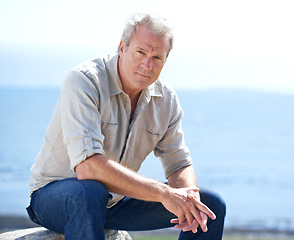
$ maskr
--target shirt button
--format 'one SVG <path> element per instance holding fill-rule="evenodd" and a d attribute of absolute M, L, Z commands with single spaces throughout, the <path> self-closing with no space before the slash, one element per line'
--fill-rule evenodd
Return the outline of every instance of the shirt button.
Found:
<path fill-rule="evenodd" d="M 88 133 L 90 131 L 87 129 L 83 131 L 86 133 Z"/>

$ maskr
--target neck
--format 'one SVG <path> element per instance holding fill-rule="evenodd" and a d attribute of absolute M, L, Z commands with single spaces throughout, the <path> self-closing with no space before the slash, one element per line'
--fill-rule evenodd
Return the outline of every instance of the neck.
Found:
<path fill-rule="evenodd" d="M 129 94 L 129 96 L 131 101 L 131 111 L 130 124 L 132 120 L 135 112 L 136 108 L 140 95 L 141 92 L 140 91 L 137 95 L 132 98 L 131 98 Z"/>
<path fill-rule="evenodd" d="M 126 92 L 124 89 L 125 92 L 129 97 L 131 101 L 132 105 L 134 104 L 132 103 L 137 103 L 139 99 L 141 92 L 141 91 L 137 93 L 131 93 L 133 94 Z"/>

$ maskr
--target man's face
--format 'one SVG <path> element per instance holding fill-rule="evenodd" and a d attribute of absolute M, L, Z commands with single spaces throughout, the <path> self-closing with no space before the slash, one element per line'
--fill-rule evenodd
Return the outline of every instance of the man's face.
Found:
<path fill-rule="evenodd" d="M 170 45 L 170 42 L 168 38 L 162 38 L 155 35 L 144 25 L 141 25 L 138 29 L 133 36 L 131 40 L 130 44 L 127 48 L 122 40 L 119 49 L 120 58 L 119 59 L 119 72 L 122 84 L 123 89 L 127 94 L 131 95 L 136 94 L 157 80 L 167 58 L 168 53 Z"/>

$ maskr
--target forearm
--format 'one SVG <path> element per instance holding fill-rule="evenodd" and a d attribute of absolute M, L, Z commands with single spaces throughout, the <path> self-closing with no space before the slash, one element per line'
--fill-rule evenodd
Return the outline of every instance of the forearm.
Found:
<path fill-rule="evenodd" d="M 76 167 L 76 172 L 79 180 L 85 179 L 89 179 L 96 180 L 102 182 L 106 186 L 109 191 L 126 196 L 134 198 L 141 199 L 147 201 L 154 201 L 161 202 L 164 197 L 167 193 L 170 187 L 158 181 L 142 176 L 131 170 L 101 155 L 97 154 L 89 158 Z"/>
<path fill-rule="evenodd" d="M 188 166 L 178 170 L 171 175 L 169 176 L 168 181 L 169 186 L 170 186 L 174 188 L 182 188 L 193 187 L 191 188 L 197 187 L 197 181 L 194 169 L 193 170 L 193 166 Z M 196 192 L 197 197 L 200 199 L 200 196 L 198 192 Z"/>
<path fill-rule="evenodd" d="M 197 183 L 195 173 L 192 166 L 186 166 L 188 167 L 184 167 L 178 170 L 169 176 L 168 180 L 168 184 L 172 187 L 178 188 L 187 187 L 196 187 L 197 185 Z"/>

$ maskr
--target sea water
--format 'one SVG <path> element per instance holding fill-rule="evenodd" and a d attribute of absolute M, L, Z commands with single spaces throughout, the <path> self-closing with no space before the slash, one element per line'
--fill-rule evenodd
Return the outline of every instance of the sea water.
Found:
<path fill-rule="evenodd" d="M 236 227 L 250 229 L 269 228 L 283 230 L 294 230 L 293 190 L 294 182 L 293 172 L 294 168 L 294 95 L 266 93 L 247 90 L 229 89 L 212 89 L 214 90 L 192 91 L 182 90 L 177 91 L 184 112 L 183 125 L 186 143 L 190 150 L 198 180 L 198 185 L 212 190 L 220 194 L 225 200 L 227 204 L 227 212 L 226 227 Z M 28 183 L 30 176 L 29 170 L 43 142 L 44 135 L 59 94 L 59 88 L 46 89 L 14 88 L 0 88 L 0 215 L 12 214 L 17 215 L 25 215 L 25 208 L 29 203 L 29 194 Z M 165 181 L 160 161 L 151 154 L 143 164 L 139 173 L 161 181 Z"/>

